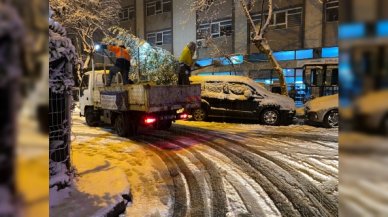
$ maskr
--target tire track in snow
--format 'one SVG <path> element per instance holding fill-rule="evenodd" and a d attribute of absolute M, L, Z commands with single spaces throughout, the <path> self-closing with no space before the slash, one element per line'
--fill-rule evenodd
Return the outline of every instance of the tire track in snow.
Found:
<path fill-rule="evenodd" d="M 169 172 L 174 184 L 174 202 L 172 216 L 175 217 L 183 217 L 187 216 L 187 211 L 188 213 L 187 207 L 189 202 L 189 198 L 187 196 L 186 187 L 187 184 L 184 179 L 180 174 L 182 173 L 179 167 L 169 155 L 159 150 L 159 148 L 154 146 L 153 144 L 147 141 L 140 139 L 133 139 L 139 142 L 140 142 L 148 144 L 149 149 L 157 155 L 158 155 L 161 160 L 165 163 L 169 171 Z"/>
<path fill-rule="evenodd" d="M 247 174 L 259 184 L 269 196 L 283 216 L 301 216 L 300 212 L 305 213 L 304 211 L 300 210 L 298 211 L 293 205 L 289 199 L 289 195 L 286 194 L 292 194 L 293 188 L 284 186 L 284 184 L 278 181 L 269 180 L 265 174 L 271 173 L 274 171 L 263 171 L 257 163 L 248 162 L 247 158 L 240 152 L 236 152 L 228 149 L 222 144 L 211 141 L 207 138 L 205 138 L 201 135 L 177 130 L 181 134 L 185 133 L 187 137 L 188 136 L 200 142 L 204 145 L 209 146 L 214 149 L 223 154 L 233 161 L 237 165 L 239 165 L 242 171 Z M 296 204 L 302 204 L 304 199 L 300 198 Z M 293 202 L 296 203 L 295 199 Z M 304 206 L 308 207 L 307 205 Z"/>
<path fill-rule="evenodd" d="M 157 139 L 159 141 L 166 141 L 180 147 L 182 149 L 178 152 L 182 151 L 192 155 L 191 159 L 192 162 L 198 160 L 203 166 L 204 171 L 208 174 L 210 185 L 210 189 L 212 193 L 212 198 L 211 202 L 212 206 L 211 211 L 212 209 L 212 216 L 225 216 L 227 212 L 226 207 L 226 196 L 223 185 L 223 181 L 220 173 L 213 162 L 205 157 L 197 151 L 192 148 L 190 148 L 190 144 L 186 144 L 185 141 L 177 140 L 176 135 L 172 135 L 167 132 L 158 131 L 158 135 L 151 134 L 147 134 L 147 138 Z M 175 155 L 182 157 L 180 153 Z M 187 155 L 184 157 L 188 157 Z"/>
<path fill-rule="evenodd" d="M 297 171 L 283 162 L 265 153 L 241 143 L 241 140 L 237 141 L 228 137 L 221 136 L 209 130 L 206 131 L 197 129 L 197 130 L 228 142 L 235 145 L 232 147 L 225 148 L 237 155 L 240 153 L 246 153 L 249 157 L 241 155 L 241 158 L 248 163 L 264 174 L 267 172 L 266 177 L 270 179 L 288 198 L 298 210 L 301 215 L 311 216 L 315 215 L 326 216 L 333 216 L 337 215 L 338 209 L 337 205 L 332 200 L 305 177 Z M 190 133 L 195 137 L 200 138 L 203 136 L 197 133 L 196 133 Z M 217 143 L 211 146 L 219 149 L 221 144 Z M 283 176 L 285 175 L 290 179 L 280 180 L 279 177 Z M 308 196 L 308 201 L 301 199 L 305 196 Z M 272 174 L 277 170 L 279 172 L 277 176 Z M 266 169 L 261 168 L 265 165 Z M 260 161 L 260 164 L 255 163 Z M 273 162 L 272 166 L 270 162 Z M 283 211 L 282 214 L 286 214 Z M 210 144 L 216 142 L 211 142 Z"/>
<path fill-rule="evenodd" d="M 166 140 L 163 138 L 158 138 L 153 135 L 147 135 L 147 137 L 139 137 L 138 139 L 149 144 L 158 149 L 159 152 L 163 152 L 171 158 L 176 164 L 179 168 L 180 172 L 184 175 L 186 182 L 188 186 L 190 200 L 189 207 L 187 210 L 189 216 L 198 217 L 206 216 L 205 213 L 206 205 L 205 207 L 206 201 L 205 203 L 206 198 L 204 196 L 201 185 L 196 178 L 196 176 L 193 172 L 184 161 L 183 159 L 178 156 L 179 155 L 174 152 L 174 148 L 166 151 L 161 150 L 159 146 L 155 145 L 155 143 Z M 172 146 L 176 146 L 176 151 L 179 146 L 172 144 Z M 175 215 L 175 211 L 180 211 L 175 209 L 174 210 L 174 217 Z"/>

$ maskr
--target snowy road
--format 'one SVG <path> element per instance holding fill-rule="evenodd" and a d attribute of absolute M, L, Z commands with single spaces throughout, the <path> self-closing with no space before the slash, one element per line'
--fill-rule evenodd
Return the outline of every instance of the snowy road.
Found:
<path fill-rule="evenodd" d="M 84 119 L 73 115 L 73 138 L 72 149 L 73 159 L 77 158 L 78 153 L 105 157 L 110 166 L 122 168 L 128 176 L 133 196 L 133 204 L 127 208 L 126 216 L 337 216 L 338 208 L 338 144 L 337 129 L 328 129 L 297 125 L 276 127 L 261 126 L 256 124 L 236 124 L 226 123 L 181 121 L 175 123 L 169 131 L 142 130 L 140 135 L 132 139 L 121 138 L 115 135 L 112 129 L 105 127 L 91 128 L 85 125 Z"/>

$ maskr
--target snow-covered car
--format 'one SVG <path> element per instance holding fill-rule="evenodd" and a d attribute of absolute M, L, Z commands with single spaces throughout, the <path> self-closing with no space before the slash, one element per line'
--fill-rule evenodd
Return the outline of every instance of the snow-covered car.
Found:
<path fill-rule="evenodd" d="M 325 127 L 329 128 L 338 127 L 339 121 L 339 114 L 338 110 L 339 98 L 338 94 L 334 94 L 334 95 L 325 96 L 316 98 L 309 101 L 305 104 L 305 114 L 307 119 L 312 122 L 318 123 L 322 123 Z"/>
<path fill-rule="evenodd" d="M 388 136 L 388 90 L 383 90 L 385 91 L 372 92 L 361 97 L 355 101 L 354 110 L 353 112 L 355 123 L 360 128 L 368 130 L 372 130 L 379 131 Z"/>
<path fill-rule="evenodd" d="M 201 121 L 205 120 L 208 116 L 240 118 L 245 119 L 258 120 L 262 123 L 268 125 L 272 125 L 287 124 L 291 123 L 295 114 L 295 102 L 289 97 L 273 93 L 267 90 L 261 85 L 255 82 L 250 78 L 242 76 L 191 76 L 190 80 L 192 84 L 201 84 L 201 108 L 190 111 L 194 120 Z"/>

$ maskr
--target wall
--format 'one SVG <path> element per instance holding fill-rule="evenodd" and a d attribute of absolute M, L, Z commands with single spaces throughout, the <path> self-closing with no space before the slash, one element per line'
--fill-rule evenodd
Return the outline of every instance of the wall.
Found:
<path fill-rule="evenodd" d="M 179 58 L 181 52 L 186 44 L 191 41 L 196 41 L 196 17 L 195 13 L 190 13 L 190 9 L 185 6 L 191 4 L 194 0 L 173 0 L 173 42 L 174 44 L 173 49 L 173 53 L 175 57 Z"/>
<path fill-rule="evenodd" d="M 322 29 L 323 13 L 322 15 L 323 8 L 323 4 L 319 2 L 321 1 L 315 0 L 306 0 L 305 9 L 305 15 L 304 30 L 305 28 L 304 37 L 304 47 L 307 48 L 321 47 L 322 45 L 322 33 L 323 35 Z"/>
<path fill-rule="evenodd" d="M 141 38 L 145 39 L 144 26 L 144 15 L 145 17 L 144 10 L 144 0 L 136 0 L 136 33 L 139 38 Z"/>
<path fill-rule="evenodd" d="M 145 17 L 145 25 L 146 29 L 145 31 L 146 33 L 161 30 L 168 29 L 172 28 L 172 13 L 170 12 L 165 12 L 167 13 L 163 13 Z"/>
<path fill-rule="evenodd" d="M 338 44 L 338 22 L 331 22 L 327 23 L 327 22 L 323 25 L 325 25 L 325 29 L 323 37 L 324 37 L 324 41 L 323 46 L 328 47 L 333 46 L 337 46 Z"/>

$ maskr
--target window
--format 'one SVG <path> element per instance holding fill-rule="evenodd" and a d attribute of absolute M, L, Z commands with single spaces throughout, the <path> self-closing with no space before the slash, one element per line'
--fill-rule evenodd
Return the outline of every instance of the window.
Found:
<path fill-rule="evenodd" d="M 150 1 L 146 3 L 146 8 L 147 16 L 150 16 L 163 13 L 166 12 L 170 12 L 172 8 L 171 0 L 156 0 L 154 1 Z"/>
<path fill-rule="evenodd" d="M 296 9 L 288 10 L 287 13 L 287 27 L 291 27 L 300 26 L 302 23 L 302 9 L 300 8 Z"/>
<path fill-rule="evenodd" d="M 166 30 L 164 31 L 155 32 L 149 33 L 147 35 L 147 40 L 151 45 L 156 46 L 154 45 L 159 46 L 168 44 L 172 44 L 172 37 L 171 30 Z"/>
<path fill-rule="evenodd" d="M 272 26 L 274 26 L 276 28 L 287 28 L 286 21 L 286 12 L 275 12 L 273 15 L 272 21 L 273 19 Z"/>
<path fill-rule="evenodd" d="M 123 21 L 130 20 L 135 18 L 135 12 L 134 7 L 130 6 L 132 7 L 126 7 L 121 10 L 119 14 L 119 17 L 121 21 Z"/>
<path fill-rule="evenodd" d="M 338 21 L 339 17 L 339 1 L 337 0 L 330 0 L 325 3 L 325 18 L 326 22 L 329 22 Z"/>
<path fill-rule="evenodd" d="M 247 98 L 251 97 L 256 91 L 250 86 L 246 84 L 242 83 L 238 83 L 230 82 L 228 84 L 229 94 L 232 94 L 240 96 L 244 96 Z"/>
<path fill-rule="evenodd" d="M 290 9 L 278 11 L 274 11 L 270 24 L 270 27 L 275 29 L 279 29 L 291 27 L 300 26 L 302 23 L 302 8 L 292 8 L 294 9 Z M 261 14 L 256 14 L 252 15 L 253 22 L 258 26 L 260 26 L 261 22 Z M 263 22 L 265 22 L 268 16 L 268 14 L 264 14 L 264 18 Z"/>
<path fill-rule="evenodd" d="M 219 21 L 208 23 L 204 23 L 200 24 L 197 33 L 197 39 L 205 39 L 206 37 L 211 36 L 212 38 L 216 38 L 222 36 L 231 36 L 233 32 L 232 26 L 232 22 L 231 18 L 226 20 Z"/>
<path fill-rule="evenodd" d="M 163 1 L 163 12 L 170 12 L 172 8 L 172 6 L 171 1 Z"/>

